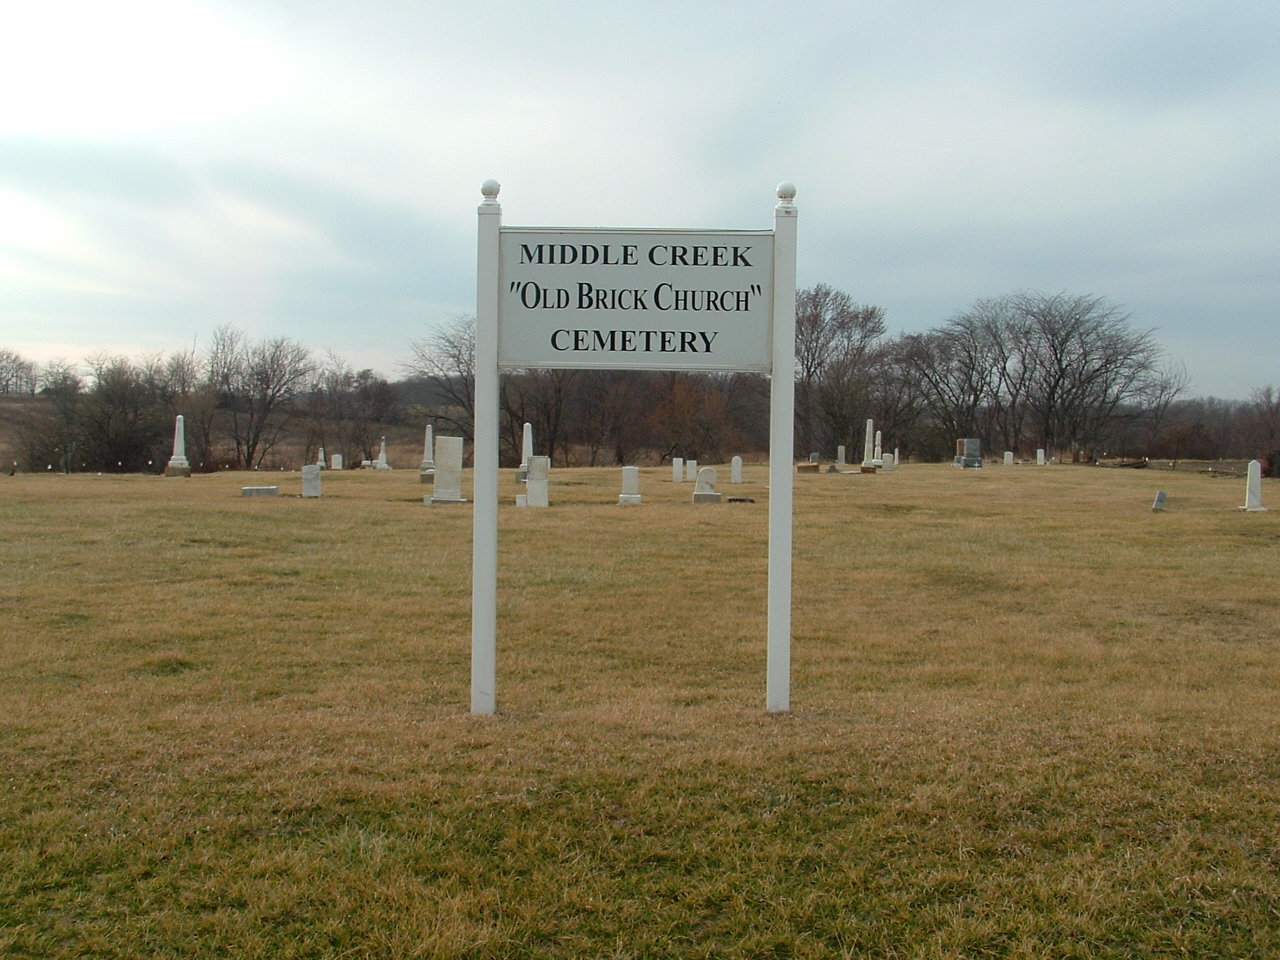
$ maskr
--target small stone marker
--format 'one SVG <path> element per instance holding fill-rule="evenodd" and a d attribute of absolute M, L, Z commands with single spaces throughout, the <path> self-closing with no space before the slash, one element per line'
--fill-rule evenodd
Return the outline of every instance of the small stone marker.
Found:
<path fill-rule="evenodd" d="M 1167 492 L 1162 490 L 1157 492 L 1151 508 L 1154 511 L 1162 511 L 1165 509 L 1167 501 Z"/>
<path fill-rule="evenodd" d="M 736 484 L 740 484 L 743 482 L 742 477 L 743 462 L 741 456 L 734 456 L 731 461 L 731 483 Z"/>
<path fill-rule="evenodd" d="M 1011 451 L 1005 451 L 1003 457 L 1003 465 L 1009 467 L 1014 466 L 1014 453 Z"/>
<path fill-rule="evenodd" d="M 635 466 L 627 466 L 622 468 L 622 491 L 619 497 L 619 504 L 638 504 L 642 503 L 639 486 L 639 468 Z"/>
<path fill-rule="evenodd" d="M 424 498 L 424 503 L 428 505 L 440 503 L 465 503 L 461 490 L 463 453 L 464 443 L 462 437 L 440 437 L 435 440 L 435 456 L 436 468 L 433 494 Z"/>
<path fill-rule="evenodd" d="M 247 486 L 242 488 L 242 497 L 276 497 L 279 493 L 279 486 Z"/>
<path fill-rule="evenodd" d="M 682 457 L 673 457 L 672 462 L 673 483 L 681 483 L 684 479 L 684 462 Z"/>
<path fill-rule="evenodd" d="M 185 455 L 185 434 L 184 419 L 183 415 L 178 415 L 175 421 L 174 444 L 173 454 L 168 462 L 164 472 L 165 477 L 190 477 L 191 473 L 190 464 Z"/>
<path fill-rule="evenodd" d="M 892 472 L 896 466 L 896 452 L 886 452 L 883 453 L 883 461 L 880 469 L 885 472 Z"/>
<path fill-rule="evenodd" d="M 1259 512 L 1268 510 L 1262 505 L 1261 488 L 1261 462 L 1253 459 L 1248 465 L 1246 495 L 1246 503 L 1239 509 L 1251 512 Z"/>
<path fill-rule="evenodd" d="M 1036 462 L 1038 466 L 1042 466 L 1046 465 L 1046 461 L 1045 450 L 1042 448 L 1038 448 L 1036 455 Z"/>
<path fill-rule="evenodd" d="M 433 481 L 435 472 L 433 426 L 429 423 L 425 428 L 423 458 L 419 470 L 420 483 L 429 483 Z"/>
<path fill-rule="evenodd" d="M 302 497 L 307 498 L 321 498 L 321 467 L 318 463 L 302 467 Z"/>
<path fill-rule="evenodd" d="M 715 491 L 717 474 L 713 467 L 704 467 L 698 471 L 696 485 L 692 500 L 693 504 L 706 503 L 721 503 L 722 499 L 721 494 Z"/>
<path fill-rule="evenodd" d="M 820 459 L 820 454 L 817 452 L 811 452 L 809 458 L 809 462 L 814 463 L 819 463 Z"/>
<path fill-rule="evenodd" d="M 838 445 L 836 463 L 839 466 L 845 466 L 847 462 L 846 458 L 847 454 L 845 445 Z"/>
<path fill-rule="evenodd" d="M 529 469 L 527 483 L 527 506 L 531 508 L 544 508 L 549 506 L 549 478 L 550 458 L 545 456 L 531 456 L 529 462 Z"/>
<path fill-rule="evenodd" d="M 528 480 L 529 461 L 533 454 L 533 436 L 531 423 L 524 422 L 522 433 L 522 451 L 521 462 L 517 471 L 516 480 L 523 482 Z"/>
<path fill-rule="evenodd" d="M 343 455 L 339 454 L 333 454 L 331 457 L 331 469 L 338 471 L 343 470 L 344 464 Z"/>
<path fill-rule="evenodd" d="M 686 480 L 690 481 L 694 481 L 697 479 L 698 469 L 697 460 L 690 459 L 685 461 L 685 468 Z"/>
<path fill-rule="evenodd" d="M 526 508 L 528 505 L 528 499 L 527 494 L 518 494 L 516 497 L 516 508 Z"/>

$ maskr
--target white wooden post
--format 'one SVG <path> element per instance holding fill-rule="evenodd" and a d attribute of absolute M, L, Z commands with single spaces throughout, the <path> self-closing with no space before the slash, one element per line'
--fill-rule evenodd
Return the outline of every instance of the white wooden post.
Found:
<path fill-rule="evenodd" d="M 480 189 L 485 199 L 478 207 L 478 224 L 473 479 L 473 545 L 471 707 L 472 714 L 494 714 L 496 710 L 497 547 L 498 533 L 499 401 L 498 337 L 501 207 L 497 199 L 501 185 L 490 179 Z"/>
<path fill-rule="evenodd" d="M 767 657 L 766 703 L 768 712 L 779 713 L 790 711 L 792 560 L 795 330 L 797 235 L 797 209 L 793 203 L 796 192 L 794 185 L 784 182 L 778 186 L 774 225 L 775 231 L 772 336 L 772 361 L 770 407 L 770 466 Z"/>

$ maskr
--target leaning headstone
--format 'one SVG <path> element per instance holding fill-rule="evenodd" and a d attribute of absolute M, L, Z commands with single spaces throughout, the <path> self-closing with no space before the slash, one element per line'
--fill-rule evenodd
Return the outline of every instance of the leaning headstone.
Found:
<path fill-rule="evenodd" d="M 1162 490 L 1157 492 L 1151 508 L 1154 511 L 1162 511 L 1165 509 L 1167 501 L 1167 492 Z"/>
<path fill-rule="evenodd" d="M 419 474 L 421 483 L 429 483 L 433 481 L 435 472 L 433 426 L 429 424 L 425 426 L 423 459 L 420 465 Z"/>
<path fill-rule="evenodd" d="M 1045 450 L 1042 448 L 1038 448 L 1036 455 L 1036 462 L 1038 466 L 1042 466 L 1046 465 L 1046 459 Z"/>
<path fill-rule="evenodd" d="M 1009 467 L 1014 466 L 1014 453 L 1011 451 L 1005 451 L 1003 457 L 1003 465 Z"/>
<path fill-rule="evenodd" d="M 247 486 L 242 488 L 242 497 L 276 497 L 279 493 L 279 486 Z"/>
<path fill-rule="evenodd" d="M 302 467 L 302 497 L 307 498 L 316 498 L 321 497 L 321 467 L 318 463 Z"/>
<path fill-rule="evenodd" d="M 734 456 L 731 461 L 731 483 L 738 484 L 742 483 L 742 476 L 743 462 L 741 456 Z"/>
<path fill-rule="evenodd" d="M 168 462 L 164 472 L 165 477 L 190 477 L 191 473 L 190 464 L 185 455 L 185 434 L 184 419 L 183 415 L 178 415 L 175 421 L 174 444 L 173 454 Z"/>
<path fill-rule="evenodd" d="M 682 457 L 672 457 L 672 467 L 673 483 L 681 483 L 684 479 L 684 462 Z"/>
<path fill-rule="evenodd" d="M 435 440 L 435 457 L 436 469 L 434 479 L 434 489 L 432 495 L 424 497 L 424 503 L 430 505 L 440 503 L 465 503 L 461 489 L 464 440 L 460 437 L 440 437 Z"/>
<path fill-rule="evenodd" d="M 374 464 L 375 470 L 386 471 L 392 469 L 388 463 L 387 458 L 387 447 L 385 436 L 381 438 L 381 445 L 379 455 Z"/>
<path fill-rule="evenodd" d="M 331 469 L 338 471 L 343 470 L 344 462 L 343 454 L 333 454 L 331 457 Z"/>
<path fill-rule="evenodd" d="M 531 508 L 549 506 L 549 472 L 550 458 L 545 456 L 531 456 L 529 462 L 529 469 L 527 483 L 527 506 Z"/>
<path fill-rule="evenodd" d="M 619 497 L 619 504 L 638 504 L 642 503 L 639 486 L 639 468 L 634 466 L 627 466 L 622 468 L 622 491 Z"/>
<path fill-rule="evenodd" d="M 533 455 L 533 439 L 531 423 L 524 422 L 522 433 L 522 449 L 521 462 L 517 471 L 516 479 L 521 482 L 528 481 L 529 460 Z"/>
<path fill-rule="evenodd" d="M 695 481 L 697 477 L 698 469 L 697 461 L 692 459 L 685 460 L 685 466 L 686 480 L 691 481 Z"/>
<path fill-rule="evenodd" d="M 1248 465 L 1247 477 L 1246 498 L 1245 504 L 1239 509 L 1252 512 L 1266 511 L 1267 509 L 1262 505 L 1261 486 L 1261 462 L 1253 459 Z"/>
<path fill-rule="evenodd" d="M 716 491 L 717 474 L 713 467 L 704 467 L 698 471 L 697 481 L 692 500 L 693 504 L 704 503 L 721 503 L 722 499 L 721 494 Z"/>

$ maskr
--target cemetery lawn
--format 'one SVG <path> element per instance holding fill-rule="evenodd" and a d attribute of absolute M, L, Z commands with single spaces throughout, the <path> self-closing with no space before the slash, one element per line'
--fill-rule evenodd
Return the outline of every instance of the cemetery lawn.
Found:
<path fill-rule="evenodd" d="M 1264 480 L 1265 513 L 1242 513 L 1245 480 L 1142 469 L 906 466 L 886 475 L 796 477 L 793 714 L 764 713 L 767 468 L 748 463 L 744 485 L 719 488 L 757 502 L 694 507 L 666 468 L 642 471 L 642 506 L 618 506 L 620 470 L 553 470 L 549 510 L 501 509 L 497 717 L 469 717 L 470 505 L 424 507 L 416 471 L 325 473 L 322 499 L 302 499 L 300 475 L 0 477 L 0 955 L 9 958 L 983 958 L 1277 957 L 1280 948 L 1280 490 Z M 280 482 L 280 499 L 241 499 L 241 485 Z M 1165 513 L 1149 509 L 1158 488 L 1170 492 Z M 511 472 L 503 471 L 504 505 L 518 492 Z"/>

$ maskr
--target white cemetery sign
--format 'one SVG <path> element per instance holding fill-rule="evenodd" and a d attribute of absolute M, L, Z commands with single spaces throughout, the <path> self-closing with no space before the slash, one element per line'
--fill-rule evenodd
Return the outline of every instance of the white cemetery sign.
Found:
<path fill-rule="evenodd" d="M 526 368 L 757 372 L 771 374 L 769 551 L 766 704 L 770 713 L 790 710 L 790 688 L 796 256 L 797 212 L 791 183 L 778 185 L 773 230 L 598 229 L 503 227 L 498 182 L 488 181 L 480 188 L 484 199 L 478 209 L 476 342 L 471 709 L 476 715 L 496 712 L 497 534 L 499 442 L 499 369 Z"/>

